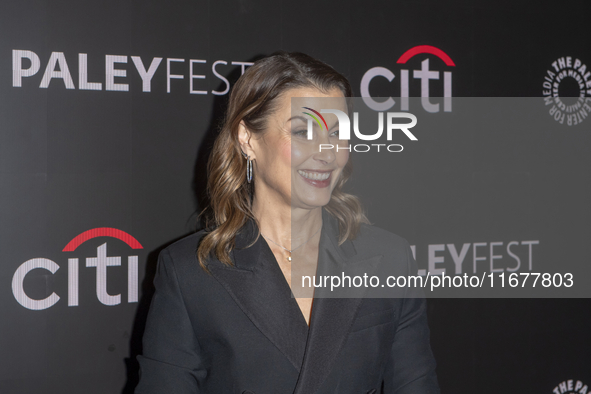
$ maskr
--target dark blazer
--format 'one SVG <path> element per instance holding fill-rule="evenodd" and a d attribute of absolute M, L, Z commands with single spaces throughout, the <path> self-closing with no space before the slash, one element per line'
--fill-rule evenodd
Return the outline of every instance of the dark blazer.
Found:
<path fill-rule="evenodd" d="M 229 267 L 214 259 L 209 263 L 210 275 L 201 268 L 196 257 L 196 250 L 202 231 L 178 241 L 161 252 L 154 281 L 155 289 L 143 338 L 143 354 L 137 357 L 140 364 L 140 381 L 134 393 L 141 394 L 205 393 L 226 394 L 294 394 L 439 393 L 435 370 L 435 363 L 430 346 L 424 298 L 315 298 L 309 328 L 267 243 L 262 236 L 251 248 L 244 248 L 253 238 L 257 226 L 250 220 L 236 238 L 236 246 L 231 255 L 235 267 Z M 416 265 L 406 240 L 384 230 L 364 224 L 357 238 L 338 246 L 338 222 L 323 209 L 323 223 L 319 248 L 319 267 L 327 262 L 339 267 L 366 267 L 370 271 L 380 267 L 391 267 L 395 273 L 405 275 L 416 274 Z"/>

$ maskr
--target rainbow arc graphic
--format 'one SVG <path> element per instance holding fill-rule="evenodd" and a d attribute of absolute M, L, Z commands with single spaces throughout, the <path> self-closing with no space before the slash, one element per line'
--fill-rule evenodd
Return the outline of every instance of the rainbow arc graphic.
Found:
<path fill-rule="evenodd" d="M 314 119 L 321 129 L 322 129 L 322 124 L 321 124 L 319 119 L 318 119 L 319 116 L 325 126 L 326 130 L 328 130 L 328 127 L 326 122 L 323 116 L 317 111 L 311 108 L 307 107 L 301 107 L 310 111 L 311 111 L 318 116 L 317 118 L 316 116 L 312 114 L 307 112 L 302 112 L 307 115 L 308 115 Z"/>

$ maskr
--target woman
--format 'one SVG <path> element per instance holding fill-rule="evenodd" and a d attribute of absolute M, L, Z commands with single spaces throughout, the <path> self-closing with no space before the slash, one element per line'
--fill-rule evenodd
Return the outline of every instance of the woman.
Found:
<path fill-rule="evenodd" d="M 356 198 L 340 190 L 352 172 L 349 157 L 346 140 L 339 140 L 336 116 L 314 126 L 313 139 L 307 139 L 307 117 L 314 108 L 298 111 L 300 101 L 327 100 L 345 112 L 352 89 L 346 79 L 329 66 L 304 54 L 280 52 L 255 62 L 236 83 L 230 96 L 225 122 L 216 141 L 208 167 L 210 200 L 208 228 L 188 237 L 161 251 L 154 283 L 155 290 L 143 339 L 143 355 L 138 356 L 141 371 L 136 393 L 300 393 L 439 393 L 435 372 L 435 363 L 430 347 L 424 299 L 406 294 L 396 298 L 326 297 L 300 284 L 301 276 L 330 271 L 331 267 L 387 271 L 402 275 L 417 274 L 407 240 L 369 225 Z M 319 150 L 319 143 L 333 148 Z"/>

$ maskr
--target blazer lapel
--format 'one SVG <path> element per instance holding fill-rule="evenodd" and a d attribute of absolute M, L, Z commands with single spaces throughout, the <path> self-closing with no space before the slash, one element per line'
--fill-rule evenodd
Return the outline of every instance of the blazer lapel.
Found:
<path fill-rule="evenodd" d="M 360 305 L 366 288 L 362 287 L 360 292 L 354 294 L 355 298 L 330 298 L 330 291 L 325 288 L 316 288 L 311 317 L 311 322 L 305 352 L 303 364 L 294 394 L 311 394 L 316 392 L 320 387 L 329 373 L 336 358 L 345 341 Z M 346 241 L 338 247 L 338 221 L 323 209 L 323 225 L 319 248 L 318 270 L 317 275 L 328 274 L 335 275 L 345 271 L 349 276 L 366 273 L 370 274 L 378 266 L 382 256 L 359 256 L 352 242 Z"/>
<path fill-rule="evenodd" d="M 270 248 L 262 236 L 250 247 L 246 247 L 253 241 L 257 231 L 256 224 L 250 220 L 243 228 L 236 238 L 236 245 L 231 254 L 235 267 L 228 267 L 216 260 L 208 265 L 211 273 L 224 287 L 252 322 L 290 361 L 299 373 L 299 377 L 294 394 L 311 394 L 317 391 L 328 375 L 337 356 L 344 343 L 362 300 L 364 288 L 351 298 L 333 297 L 326 291 L 322 294 L 323 289 L 316 288 L 309 328 L 282 272 Z M 338 221 L 322 208 L 323 222 L 319 247 L 317 275 L 345 272 L 350 275 L 370 274 L 380 261 L 381 256 L 359 256 L 352 241 L 345 241 L 342 245 L 338 246 Z"/>
<path fill-rule="evenodd" d="M 235 267 L 228 267 L 217 261 L 207 266 L 213 276 L 221 283 L 252 322 L 289 360 L 299 372 L 301 367 L 308 333 L 308 326 L 302 313 L 273 254 L 266 242 L 261 236 L 253 246 L 246 248 L 255 238 L 257 231 L 256 225 L 253 221 L 249 221 L 237 236 L 232 254 Z"/>

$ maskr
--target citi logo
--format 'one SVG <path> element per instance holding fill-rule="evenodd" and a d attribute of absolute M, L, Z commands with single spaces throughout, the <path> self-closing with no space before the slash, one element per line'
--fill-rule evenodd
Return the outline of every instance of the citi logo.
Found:
<path fill-rule="evenodd" d="M 406 68 L 399 69 L 400 93 L 400 110 L 406 111 L 409 110 L 410 71 L 412 71 L 412 79 L 420 81 L 421 100 L 421 104 L 424 110 L 431 113 L 436 113 L 441 111 L 440 103 L 432 103 L 430 99 L 430 80 L 443 81 L 443 112 L 452 112 L 452 71 L 443 71 L 443 78 L 441 78 L 441 71 L 434 70 L 430 70 L 429 57 L 421 61 L 421 68 L 410 70 Z M 381 103 L 373 99 L 369 89 L 370 84 L 373 79 L 377 77 L 381 77 L 387 79 L 389 83 L 394 80 L 396 76 L 394 72 L 384 67 L 373 67 L 364 74 L 361 81 L 360 91 L 366 105 L 370 108 L 376 111 L 387 111 L 395 105 L 396 101 L 391 97 Z M 442 60 L 447 67 L 455 67 L 455 63 L 445 52 L 438 48 L 428 45 L 420 45 L 412 48 L 408 50 L 397 60 L 397 64 L 403 65 L 416 56 L 430 54 L 435 56 Z"/>
<path fill-rule="evenodd" d="M 44 299 L 34 299 L 26 294 L 23 284 L 26 276 L 33 270 L 42 269 L 54 274 L 61 268 L 57 263 L 47 258 L 33 258 L 21 264 L 14 273 L 12 280 L 12 291 L 16 301 L 24 307 L 31 310 L 42 310 L 52 307 L 60 300 L 60 296 L 54 292 Z M 107 249 L 107 241 L 98 247 L 96 256 L 85 258 L 85 267 L 90 268 L 96 268 L 96 297 L 102 304 L 110 306 L 121 304 L 121 294 L 111 295 L 107 293 L 107 268 L 111 266 L 121 266 L 122 256 L 108 256 Z M 143 249 L 142 245 L 131 235 L 123 231 L 113 228 L 96 228 L 84 232 L 75 237 L 63 248 L 62 252 L 70 253 L 75 251 L 81 244 L 91 239 L 99 237 L 108 237 L 117 239 L 124 242 L 133 249 Z M 68 258 L 68 306 L 79 306 L 79 270 L 80 262 L 78 257 Z M 138 255 L 127 256 L 127 280 L 128 286 L 127 299 L 128 303 L 138 302 Z"/>

